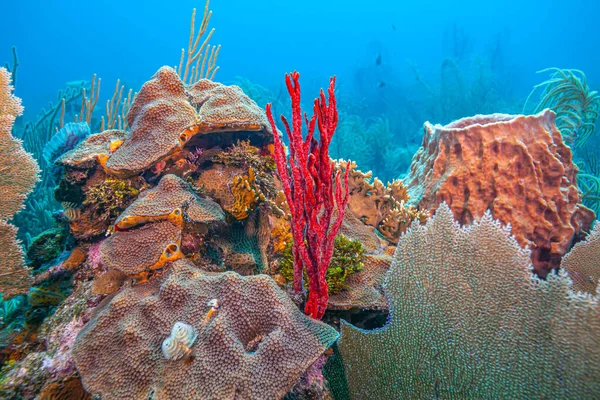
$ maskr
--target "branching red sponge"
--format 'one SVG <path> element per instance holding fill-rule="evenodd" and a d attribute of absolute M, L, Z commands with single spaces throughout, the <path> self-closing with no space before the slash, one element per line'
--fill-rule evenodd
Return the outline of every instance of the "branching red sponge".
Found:
<path fill-rule="evenodd" d="M 308 133 L 305 140 L 302 134 L 302 114 L 300 99 L 299 73 L 294 72 L 286 77 L 286 83 L 292 102 L 292 129 L 285 117 L 281 116 L 290 142 L 290 153 L 289 164 L 272 115 L 271 104 L 267 104 L 266 113 L 273 130 L 275 149 L 274 154 L 278 171 L 291 213 L 292 224 L 294 267 L 294 287 L 297 292 L 301 292 L 303 287 L 303 271 L 305 267 L 309 278 L 309 296 L 305 309 L 306 314 L 317 319 L 322 318 L 328 304 L 328 287 L 325 277 L 333 252 L 334 239 L 342 223 L 348 199 L 348 166 L 345 175 L 345 191 L 340 181 L 340 171 L 335 172 L 334 164 L 329 157 L 328 148 L 338 123 L 338 115 L 334 90 L 335 77 L 330 79 L 327 103 L 323 89 L 314 103 L 314 114 L 310 120 L 305 116 Z M 314 136 L 315 126 L 318 122 L 320 141 L 316 140 Z M 332 225 L 333 211 L 337 206 L 338 214 Z"/>

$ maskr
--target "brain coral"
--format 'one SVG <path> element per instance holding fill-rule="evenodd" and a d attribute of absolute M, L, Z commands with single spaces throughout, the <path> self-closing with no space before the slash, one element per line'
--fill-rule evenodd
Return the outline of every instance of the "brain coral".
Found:
<path fill-rule="evenodd" d="M 179 210 L 181 216 L 190 222 L 208 224 L 225 220 L 225 215 L 218 204 L 208 199 L 201 198 L 191 191 L 189 185 L 175 175 L 165 175 L 160 181 L 158 185 L 151 189 L 143 191 L 139 196 L 117 219 L 116 226 L 123 229 L 129 228 L 148 221 L 168 217 Z"/>
<path fill-rule="evenodd" d="M 446 204 L 442 204 L 434 217 L 425 224 L 411 228 L 400 238 L 394 260 L 386 277 L 384 288 L 391 310 L 391 320 L 386 327 L 373 331 L 364 331 L 343 323 L 339 347 L 344 363 L 352 399 L 527 399 L 531 398 L 582 399 L 599 398 L 600 392 L 600 304 L 597 298 L 570 292 L 571 282 L 562 269 L 559 274 L 549 274 L 547 280 L 541 281 L 530 273 L 530 252 L 521 248 L 510 232 L 510 228 L 503 227 L 487 212 L 482 219 L 467 227 L 461 227 L 454 221 L 452 212 Z"/>
<path fill-rule="evenodd" d="M 404 182 L 409 188 L 410 202 L 417 203 L 421 208 L 434 210 L 444 201 L 448 203 L 457 221 L 467 224 L 480 217 L 490 208 L 494 218 L 512 226 L 512 231 L 521 245 L 531 247 L 535 271 L 542 276 L 559 265 L 561 256 L 566 253 L 574 236 L 589 228 L 594 216 L 593 212 L 581 204 L 581 196 L 576 184 L 577 168 L 572 161 L 571 150 L 564 144 L 560 133 L 555 126 L 555 115 L 552 111 L 546 110 L 534 116 L 517 116 L 497 114 L 462 119 L 446 126 L 425 124 L 423 144 L 413 159 L 410 171 Z"/>
<path fill-rule="evenodd" d="M 183 257 L 180 250 L 181 228 L 167 221 L 144 225 L 129 231 L 118 231 L 100 244 L 101 262 L 106 269 L 114 269 L 129 275 L 137 274 L 148 270 L 161 268 L 168 262 Z"/>
<path fill-rule="evenodd" d="M 111 302 L 90 321 L 79 334 L 73 349 L 73 356 L 85 387 L 90 392 L 108 399 L 178 399 L 280 399 L 301 375 L 337 338 L 337 332 L 326 324 L 310 319 L 304 315 L 270 278 L 264 275 L 244 277 L 232 272 L 213 274 L 205 273 L 193 267 L 185 260 L 176 261 L 167 274 L 146 284 L 125 289 L 114 297 Z M 165 359 L 160 347 L 177 321 L 193 326 L 199 335 L 191 347 L 192 355 L 177 361 Z M 208 301 L 218 299 L 219 309 L 207 320 L 209 310 Z"/>

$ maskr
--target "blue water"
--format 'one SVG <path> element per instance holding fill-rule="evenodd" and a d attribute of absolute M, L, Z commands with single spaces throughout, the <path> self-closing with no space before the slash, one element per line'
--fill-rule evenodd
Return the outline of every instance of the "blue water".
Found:
<path fill-rule="evenodd" d="M 471 58 L 477 56 L 490 62 L 495 75 L 512 97 L 522 100 L 534 84 L 542 81 L 534 72 L 547 67 L 576 68 L 584 70 L 590 82 L 600 82 L 600 38 L 596 29 L 600 2 L 591 0 L 551 1 L 510 0 L 500 2 L 470 1 L 377 1 L 370 4 L 363 1 L 345 1 L 213 0 L 210 5 L 213 12 L 211 24 L 216 30 L 212 43 L 222 45 L 217 80 L 228 83 L 239 75 L 278 92 L 283 80 L 283 73 L 296 69 L 302 73 L 306 96 L 311 96 L 316 87 L 325 86 L 330 75 L 337 74 L 340 90 L 358 97 L 388 96 L 394 108 L 392 92 L 413 96 L 420 89 L 414 86 L 415 78 L 407 60 L 417 65 L 424 79 L 433 86 L 439 79 L 441 61 L 447 57 Z M 37 114 L 69 80 L 89 80 L 94 72 L 103 79 L 103 99 L 110 95 L 118 77 L 135 90 L 162 65 L 178 64 L 181 47 L 187 46 L 190 14 L 193 7 L 203 8 L 203 1 L 50 1 L 3 1 L 0 29 L 0 62 L 11 61 L 11 46 L 17 46 L 20 62 L 16 94 L 22 98 L 28 115 Z M 366 112 L 377 115 L 380 109 L 374 101 Z M 460 32 L 459 46 L 453 46 L 453 32 Z M 387 82 L 383 90 L 375 90 L 380 81 Z M 379 67 L 374 64 L 379 53 L 382 61 Z"/>

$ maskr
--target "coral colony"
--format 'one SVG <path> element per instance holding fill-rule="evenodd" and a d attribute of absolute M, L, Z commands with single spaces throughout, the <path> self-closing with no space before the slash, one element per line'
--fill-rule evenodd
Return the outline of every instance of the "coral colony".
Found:
<path fill-rule="evenodd" d="M 281 117 L 283 136 L 274 117 L 276 105 L 269 103 L 264 111 L 251 97 L 263 92 L 215 82 L 219 47 L 210 45 L 208 1 L 197 32 L 193 13 L 189 46 L 177 68 L 162 67 L 134 94 L 118 82 L 103 116 L 96 110 L 101 79 L 67 89 L 36 124 L 17 126 L 14 121 L 24 111 L 10 84 L 16 68 L 0 68 L 0 154 L 5 161 L 0 168 L 0 239 L 4 254 L 0 275 L 0 397 L 8 399 L 415 399 L 546 398 L 591 399 L 600 397 L 600 224 L 595 223 L 600 180 L 589 162 L 582 173 L 570 146 L 582 146 L 592 137 L 600 102 L 579 71 L 553 69 L 550 81 L 543 82 L 540 106 L 533 115 L 479 114 L 442 125 L 425 122 L 420 148 L 415 149 L 406 177 L 385 183 L 360 167 L 360 162 L 331 159 L 332 149 L 347 139 L 349 125 L 360 131 L 362 123 L 339 111 L 334 77 L 314 101 L 312 117 L 302 113 L 299 72 L 284 75 L 291 103 L 291 120 Z M 376 129 L 387 129 L 388 121 L 378 120 Z"/>

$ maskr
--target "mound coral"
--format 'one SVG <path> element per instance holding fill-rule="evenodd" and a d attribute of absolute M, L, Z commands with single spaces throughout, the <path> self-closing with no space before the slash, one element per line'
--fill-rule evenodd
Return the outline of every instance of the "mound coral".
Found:
<path fill-rule="evenodd" d="M 502 227 L 488 211 L 482 219 L 467 227 L 461 227 L 454 221 L 452 210 L 445 204 L 441 204 L 433 218 L 424 225 L 413 226 L 400 240 L 384 286 L 392 314 L 390 323 L 381 330 L 364 331 L 343 323 L 339 349 L 343 359 L 352 398 L 394 399 L 405 398 L 537 398 L 595 398 L 600 392 L 600 384 L 597 378 L 600 373 L 600 304 L 596 298 L 571 292 L 571 281 L 563 272 L 548 275 L 547 280 L 541 281 L 531 275 L 529 251 L 521 248 L 507 227 Z"/>
<path fill-rule="evenodd" d="M 77 338 L 72 353 L 86 390 L 104 398 L 135 399 L 143 398 L 168 399 L 184 398 L 193 399 L 279 399 L 289 390 L 302 374 L 337 338 L 338 334 L 333 328 L 304 316 L 270 278 L 263 275 L 244 277 L 232 272 L 213 274 L 204 273 L 182 259 L 172 264 L 167 275 L 146 284 L 122 290 L 86 325 Z M 199 333 L 190 348 L 191 356 L 175 361 L 165 359 L 161 347 L 177 321 L 193 327 Z M 217 298 L 219 309 L 211 314 L 208 302 Z"/>
<path fill-rule="evenodd" d="M 123 140 L 127 132 L 116 130 L 106 130 L 104 132 L 88 136 L 85 140 L 78 144 L 73 150 L 69 151 L 58 158 L 55 162 L 58 165 L 66 166 L 79 169 L 85 169 L 92 168 L 97 162 L 97 158 L 101 155 L 110 153 L 112 143 Z"/>
<path fill-rule="evenodd" d="M 174 175 L 165 175 L 154 188 L 143 191 L 139 196 L 118 218 L 115 224 L 118 229 L 128 229 L 144 223 L 164 220 L 168 220 L 181 226 L 184 220 L 187 222 L 207 225 L 225 220 L 225 216 L 219 205 L 211 200 L 200 197 L 193 192 L 187 183 Z"/>
<path fill-rule="evenodd" d="M 129 275 L 135 275 L 150 270 L 161 269 L 166 263 L 184 257 L 180 250 L 181 232 L 181 227 L 166 221 L 144 225 L 136 229 L 128 231 L 116 232 L 100 244 L 101 262 L 106 269 L 115 269 Z"/>
<path fill-rule="evenodd" d="M 225 86 L 206 79 L 202 79 L 189 88 L 183 83 L 177 73 L 170 67 L 162 67 L 140 90 L 127 116 L 131 131 L 120 146 L 111 154 L 100 154 L 97 158 L 109 173 L 119 176 L 130 176 L 147 170 L 180 150 L 185 146 L 207 148 L 224 142 L 233 143 L 235 137 L 248 139 L 261 145 L 270 141 L 270 131 L 263 113 L 239 88 Z"/>
<path fill-rule="evenodd" d="M 16 212 L 22 209 L 24 201 L 39 179 L 39 169 L 35 160 L 24 150 L 20 140 L 13 137 L 11 133 L 12 127 L 16 117 L 22 114 L 21 100 L 12 94 L 11 76 L 6 68 L 0 68 L 0 157 L 3 161 L 0 166 L 0 245 L 3 250 L 3 266 L 0 275 L 0 291 L 5 299 L 25 292 L 31 282 L 28 269 L 24 267 L 23 251 L 16 237 L 17 229 L 6 221 L 12 218 Z"/>
<path fill-rule="evenodd" d="M 403 183 L 409 188 L 410 202 L 426 209 L 435 210 L 442 201 L 447 202 L 460 224 L 468 224 L 490 209 L 494 218 L 512 226 L 512 231 L 521 245 L 531 247 L 534 269 L 542 277 L 560 264 L 560 259 L 567 251 L 574 237 L 589 229 L 594 213 L 581 204 L 581 195 L 576 184 L 577 167 L 573 164 L 571 151 L 563 142 L 561 135 L 555 125 L 555 115 L 552 111 L 546 110 L 534 116 L 517 116 L 498 114 L 461 119 L 446 126 L 425 124 L 422 146 L 413 159 L 411 169 Z"/>

